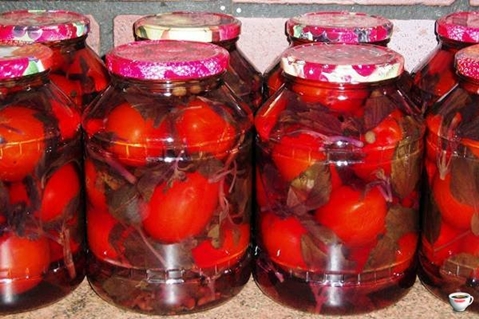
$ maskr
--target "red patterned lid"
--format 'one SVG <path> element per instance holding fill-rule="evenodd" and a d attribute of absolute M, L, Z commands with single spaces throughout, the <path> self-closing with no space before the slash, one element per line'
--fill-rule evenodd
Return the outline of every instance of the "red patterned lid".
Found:
<path fill-rule="evenodd" d="M 90 20 L 85 16 L 74 12 L 59 10 L 20 10 L 0 13 L 0 41 L 11 41 L 34 42 L 49 42 L 65 40 L 77 38 L 88 34 L 90 25 Z"/>
<path fill-rule="evenodd" d="M 282 54 L 281 65 L 285 73 L 293 76 L 309 80 L 316 81 L 336 83 L 365 83 L 381 81 L 397 77 L 403 72 L 404 64 L 404 59 L 402 55 L 390 49 L 380 46 L 374 45 L 354 44 L 336 44 L 310 43 L 289 48 Z"/>
<path fill-rule="evenodd" d="M 183 40 L 206 42 L 217 42 L 234 39 L 239 37 L 241 29 L 241 22 L 233 16 L 218 13 L 177 11 L 173 12 L 146 16 L 141 18 L 134 23 L 134 31 L 136 36 L 143 39 L 157 40 L 160 39 Z"/>
<path fill-rule="evenodd" d="M 479 79 L 479 44 L 469 46 L 457 52 L 455 56 L 455 64 L 457 72 L 465 76 L 476 79 Z"/>
<path fill-rule="evenodd" d="M 360 13 L 341 11 L 331 12 L 311 12 L 295 17 L 290 18 L 286 23 L 286 33 L 289 37 L 306 40 L 313 42 L 352 43 L 371 43 L 389 40 L 393 31 L 393 23 L 389 20 L 380 16 L 376 16 Z"/>
<path fill-rule="evenodd" d="M 106 62 L 108 69 L 113 73 L 128 78 L 151 80 L 185 80 L 202 78 L 222 73 L 227 67 L 229 60 L 229 54 L 226 50 L 214 44 L 199 42 L 168 40 L 150 40 L 146 41 L 140 41 L 127 44 L 112 49 L 106 56 Z"/>
<path fill-rule="evenodd" d="M 440 18 L 436 21 L 436 33 L 441 37 L 451 40 L 468 43 L 479 43 L 479 12 L 469 11 L 471 12 L 455 12 L 444 16 Z"/>
<path fill-rule="evenodd" d="M 35 44 L 24 45 L 20 46 L 0 45 L 0 79 L 12 79 L 43 72 L 49 69 L 52 64 L 52 50 L 43 45 L 35 43 Z"/>

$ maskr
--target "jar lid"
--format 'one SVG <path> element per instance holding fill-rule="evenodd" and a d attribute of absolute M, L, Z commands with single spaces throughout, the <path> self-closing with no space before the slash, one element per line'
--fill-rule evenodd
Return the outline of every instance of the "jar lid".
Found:
<path fill-rule="evenodd" d="M 479 79 L 479 44 L 469 46 L 465 48 L 458 51 L 455 56 L 455 63 L 456 71 L 461 74 L 468 77 L 475 79 Z"/>
<path fill-rule="evenodd" d="M 368 44 L 336 44 L 310 43 L 289 48 L 283 54 L 281 60 L 281 66 L 285 73 L 292 76 L 314 81 L 337 83 L 365 83 L 381 81 L 397 77 L 403 72 L 404 64 L 404 59 L 402 55 L 390 49 L 380 46 Z"/>
<path fill-rule="evenodd" d="M 479 12 L 466 11 L 464 12 L 455 12 L 444 16 L 440 18 L 436 22 L 436 32 L 438 36 L 451 40 L 468 43 L 479 43 Z"/>
<path fill-rule="evenodd" d="M 353 43 L 369 43 L 378 42 L 390 39 L 393 31 L 393 23 L 384 17 L 352 12 L 342 11 L 333 11 L 331 12 L 312 12 L 291 18 L 285 23 L 286 35 L 294 38 L 307 40 L 313 42 Z"/>
<path fill-rule="evenodd" d="M 119 46 L 111 50 L 106 56 L 106 62 L 108 69 L 113 73 L 128 78 L 147 80 L 186 80 L 203 78 L 221 73 L 226 70 L 229 60 L 229 54 L 227 50 L 213 44 L 200 42 L 181 41 L 171 40 L 149 40 L 147 41 L 138 41 Z"/>
<path fill-rule="evenodd" d="M 50 68 L 52 64 L 52 50 L 41 44 L 35 43 L 20 46 L 0 45 L 0 79 L 12 79 L 44 72 Z"/>
<path fill-rule="evenodd" d="M 233 16 L 218 13 L 179 11 L 146 16 L 141 18 L 134 23 L 134 31 L 136 36 L 145 39 L 156 40 L 160 39 L 183 40 L 206 42 L 217 42 L 234 39 L 239 37 L 241 29 L 241 22 Z"/>
<path fill-rule="evenodd" d="M 59 41 L 77 38 L 88 34 L 90 26 L 90 20 L 85 16 L 75 12 L 59 10 L 19 10 L 0 13 L 0 40 L 7 41 L 38 42 L 42 43 L 47 42 Z"/>

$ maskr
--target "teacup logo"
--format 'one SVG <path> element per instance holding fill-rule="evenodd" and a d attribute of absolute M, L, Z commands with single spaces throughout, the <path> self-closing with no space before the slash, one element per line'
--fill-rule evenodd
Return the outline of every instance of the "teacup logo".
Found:
<path fill-rule="evenodd" d="M 455 311 L 463 311 L 470 305 L 471 305 L 474 300 L 473 296 L 467 293 L 463 292 L 454 292 L 456 293 L 451 293 L 449 296 L 449 301 L 451 305 Z"/>

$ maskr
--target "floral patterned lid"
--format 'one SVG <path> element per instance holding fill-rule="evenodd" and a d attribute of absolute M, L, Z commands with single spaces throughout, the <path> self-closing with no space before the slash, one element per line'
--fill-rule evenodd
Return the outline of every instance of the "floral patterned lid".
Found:
<path fill-rule="evenodd" d="M 65 40 L 77 38 L 88 34 L 90 26 L 90 20 L 85 16 L 81 14 L 69 11 L 57 10 L 19 10 L 0 13 L 0 41 L 40 42 L 41 43 Z"/>
<path fill-rule="evenodd" d="M 0 80 L 18 78 L 43 72 L 49 69 L 52 64 L 52 50 L 41 44 L 36 43 L 34 44 L 29 44 L 20 46 L 0 45 Z"/>
<path fill-rule="evenodd" d="M 376 82 L 394 78 L 399 76 L 403 72 L 404 66 L 404 60 L 403 56 L 390 49 L 381 46 L 360 44 L 336 44 L 310 43 L 289 48 L 283 54 L 281 60 L 281 66 L 285 73 L 292 76 L 314 81 L 328 82 L 333 83 L 351 83 L 349 84 Z"/>
<path fill-rule="evenodd" d="M 389 40 L 393 31 L 393 23 L 384 17 L 352 12 L 342 11 L 333 11 L 331 12 L 312 12 L 290 18 L 286 23 L 285 27 L 287 36 L 293 38 L 307 40 L 313 42 L 352 43 L 371 43 Z"/>
<path fill-rule="evenodd" d="M 226 70 L 229 60 L 229 54 L 227 50 L 213 44 L 200 42 L 169 40 L 150 40 L 130 43 L 112 49 L 106 56 L 106 63 L 109 70 L 113 73 L 124 77 L 145 80 L 186 80 L 202 78 L 219 74 Z"/>
<path fill-rule="evenodd" d="M 455 65 L 457 72 L 467 77 L 475 79 L 479 79 L 479 44 L 469 46 L 465 48 L 458 51 L 455 56 Z"/>
<path fill-rule="evenodd" d="M 436 21 L 436 32 L 438 36 L 451 40 L 468 43 L 479 43 L 479 12 L 475 12 L 471 11 L 469 12 L 466 11 L 462 12 L 455 12 L 444 16 L 440 18 Z"/>
<path fill-rule="evenodd" d="M 155 40 L 161 39 L 184 40 L 207 42 L 217 42 L 229 40 L 239 37 L 241 30 L 241 22 L 232 16 L 218 13 L 179 11 L 146 16 L 141 18 L 134 23 L 134 31 L 137 38 Z"/>

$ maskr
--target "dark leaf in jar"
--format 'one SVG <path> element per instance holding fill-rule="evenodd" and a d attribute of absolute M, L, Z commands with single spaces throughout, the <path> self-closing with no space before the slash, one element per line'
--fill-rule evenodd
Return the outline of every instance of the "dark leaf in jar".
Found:
<path fill-rule="evenodd" d="M 435 243 L 438 238 L 440 234 L 441 227 L 442 221 L 440 212 L 438 210 L 437 205 L 434 201 L 433 196 L 428 196 L 430 195 L 425 194 L 422 212 L 422 223 L 421 221 L 422 228 L 422 233 L 430 244 Z"/>
<path fill-rule="evenodd" d="M 309 235 L 304 235 L 301 239 L 301 250 L 303 258 L 306 264 L 310 267 L 314 269 L 325 269 L 328 265 L 329 256 L 317 246 L 316 246 L 314 241 Z"/>
<path fill-rule="evenodd" d="M 396 241 L 404 235 L 411 232 L 417 232 L 419 227 L 419 214 L 417 210 L 409 208 L 404 207 L 396 204 L 390 207 L 387 214 L 386 219 L 386 233 L 388 237 L 395 241 Z"/>
<path fill-rule="evenodd" d="M 149 170 L 144 172 L 140 178 L 139 178 L 136 186 L 139 193 L 145 202 L 149 202 L 154 191 L 156 186 L 164 182 L 169 179 L 172 173 L 168 170 L 155 169 Z"/>
<path fill-rule="evenodd" d="M 287 206 L 297 213 L 302 214 L 307 211 L 317 208 L 325 204 L 329 199 L 332 188 L 331 181 L 331 173 L 328 165 L 321 163 L 314 164 L 304 172 L 298 177 L 292 181 L 288 194 L 287 201 Z"/>
<path fill-rule="evenodd" d="M 225 164 L 220 160 L 214 157 L 207 157 L 209 158 L 203 160 L 199 160 L 199 164 L 197 168 L 197 171 L 201 173 L 202 175 L 212 179 L 219 179 L 224 172 L 225 168 Z"/>
<path fill-rule="evenodd" d="M 392 266 L 396 259 L 396 254 L 395 254 L 397 247 L 397 241 L 387 235 L 385 235 L 379 239 L 377 244 L 370 253 L 368 260 L 365 266 L 365 269 L 383 268 L 388 266 Z"/>
<path fill-rule="evenodd" d="M 479 166 L 476 161 L 455 157 L 451 157 L 451 170 L 450 172 L 451 176 L 450 189 L 452 196 L 460 202 L 473 207 L 479 207 Z"/>
<path fill-rule="evenodd" d="M 389 98 L 388 96 L 376 90 L 371 93 L 370 97 L 366 100 L 364 108 L 364 123 L 362 133 L 364 133 L 374 128 L 388 116 L 395 108 L 395 106 Z"/>
<path fill-rule="evenodd" d="M 474 213 L 471 219 L 471 229 L 472 233 L 476 236 L 479 236 L 479 213 L 477 212 L 475 213 Z"/>
<path fill-rule="evenodd" d="M 139 194 L 134 186 L 129 184 L 126 184 L 115 190 L 110 190 L 106 192 L 107 202 L 109 207 L 109 211 L 117 220 L 122 221 L 128 224 L 133 225 L 137 225 L 141 223 L 142 219 L 140 214 L 139 199 Z"/>
<path fill-rule="evenodd" d="M 330 135 L 335 136 L 342 135 L 342 123 L 335 114 L 332 113 L 325 110 L 321 110 L 312 108 L 298 114 L 299 120 L 299 124 L 303 125 L 311 130 L 318 132 L 325 135 Z"/>
<path fill-rule="evenodd" d="M 129 277 L 125 275 L 126 276 L 111 276 L 103 282 L 102 288 L 108 296 L 117 301 L 121 303 L 128 300 L 141 293 L 141 289 L 138 286 L 138 282 L 137 278 L 129 279 Z"/>
<path fill-rule="evenodd" d="M 391 183 L 394 191 L 400 198 L 404 198 L 412 193 L 418 186 L 422 170 L 422 141 L 414 141 L 412 143 L 408 140 L 400 142 L 396 149 L 394 155 L 391 165 Z"/>

